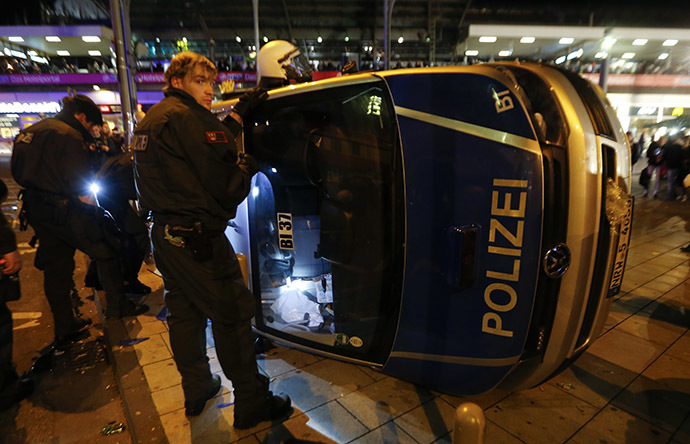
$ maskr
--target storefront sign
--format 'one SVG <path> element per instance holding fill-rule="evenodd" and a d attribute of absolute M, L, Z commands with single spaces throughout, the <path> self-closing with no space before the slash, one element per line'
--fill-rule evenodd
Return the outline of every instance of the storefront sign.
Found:
<path fill-rule="evenodd" d="M 59 102 L 38 102 L 34 103 L 20 102 L 0 102 L 0 114 L 9 114 L 16 113 L 14 114 L 33 113 L 35 114 L 40 113 L 57 113 L 61 110 L 61 106 Z"/>

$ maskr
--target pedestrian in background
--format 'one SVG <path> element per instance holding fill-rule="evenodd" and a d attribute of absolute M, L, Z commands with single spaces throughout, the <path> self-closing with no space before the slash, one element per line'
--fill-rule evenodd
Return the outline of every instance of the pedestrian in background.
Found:
<path fill-rule="evenodd" d="M 664 160 L 666 164 L 667 172 L 667 198 L 670 200 L 675 200 L 678 195 L 677 188 L 681 186 L 679 174 L 683 166 L 683 148 L 681 134 L 677 134 L 670 137 L 669 141 L 664 145 L 662 147 Z"/>
<path fill-rule="evenodd" d="M 11 162 L 11 169 L 15 181 L 23 187 L 23 201 L 26 217 L 39 239 L 34 265 L 44 273 L 44 291 L 50 305 L 54 320 L 55 348 L 67 347 L 92 321 L 74 316 L 70 294 L 73 287 L 74 255 L 77 248 L 97 262 L 98 274 L 106 296 L 106 317 L 113 319 L 143 314 L 148 310 L 148 306 L 135 304 L 126 298 L 118 257 L 119 234 L 111 219 L 97 206 L 90 188 L 92 173 L 89 155 L 89 145 L 94 143 L 94 125 L 103 125 L 101 112 L 90 98 L 77 94 L 63 98 L 63 109 L 53 118 L 47 118 L 21 131 L 15 140 Z"/>
<path fill-rule="evenodd" d="M 108 138 L 108 155 L 111 157 L 119 155 L 127 151 L 125 145 L 125 141 L 123 137 L 122 138 L 122 133 L 119 127 L 114 127 L 111 132 Z"/>
<path fill-rule="evenodd" d="M 647 170 L 650 182 L 648 184 L 644 189 L 643 194 L 645 198 L 648 194 L 650 184 L 653 179 L 654 181 L 653 197 L 657 198 L 658 195 L 661 177 L 661 167 L 664 161 L 662 148 L 668 139 L 665 137 L 661 137 L 656 141 L 652 141 L 649 146 L 646 153 L 648 164 Z"/>
<path fill-rule="evenodd" d="M 130 147 L 135 151 L 135 175 L 141 206 L 152 214 L 151 238 L 153 255 L 164 282 L 170 340 L 174 359 L 181 376 L 187 417 L 201 414 L 207 401 L 215 396 L 221 388 L 220 378 L 211 373 L 207 356 L 205 329 L 210 318 L 218 358 L 224 373 L 232 382 L 234 393 L 234 427 L 238 429 L 252 428 L 260 422 L 285 417 L 291 410 L 290 397 L 269 392 L 269 379 L 257 371 L 251 320 L 255 313 L 255 299 L 245 284 L 236 255 L 224 232 L 230 219 L 235 217 L 237 207 L 249 193 L 251 179 L 259 167 L 251 156 L 238 154 L 235 138 L 242 130 L 243 117 L 252 108 L 268 97 L 264 89 L 255 90 L 242 96 L 229 117 L 222 124 L 210 111 L 217 72 L 213 63 L 199 54 L 185 51 L 176 55 L 165 73 L 165 99 L 151 108 L 136 129 Z"/>

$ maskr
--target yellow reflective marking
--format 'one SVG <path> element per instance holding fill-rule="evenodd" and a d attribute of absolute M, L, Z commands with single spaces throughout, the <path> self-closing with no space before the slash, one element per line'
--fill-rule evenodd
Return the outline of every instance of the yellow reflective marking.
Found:
<path fill-rule="evenodd" d="M 32 320 L 26 323 L 13 327 L 13 331 L 22 329 L 35 327 L 40 326 L 40 322 L 36 320 Z"/>
<path fill-rule="evenodd" d="M 427 113 L 398 106 L 395 109 L 397 114 L 417 120 L 429 123 L 438 126 L 490 140 L 511 146 L 537 154 L 541 156 L 541 152 L 538 141 L 513 134 L 468 123 Z"/>
<path fill-rule="evenodd" d="M 527 188 L 528 184 L 528 180 L 521 180 L 501 179 L 493 179 L 493 185 L 499 187 L 523 188 Z"/>
<path fill-rule="evenodd" d="M 12 314 L 12 318 L 15 319 L 37 319 L 41 317 L 42 316 L 42 312 L 13 312 Z"/>
<path fill-rule="evenodd" d="M 408 352 L 402 352 L 392 351 L 390 357 L 411 359 L 449 363 L 454 364 L 490 367 L 500 367 L 512 365 L 519 361 L 520 356 L 501 358 L 478 358 L 455 356 L 440 355 Z"/>

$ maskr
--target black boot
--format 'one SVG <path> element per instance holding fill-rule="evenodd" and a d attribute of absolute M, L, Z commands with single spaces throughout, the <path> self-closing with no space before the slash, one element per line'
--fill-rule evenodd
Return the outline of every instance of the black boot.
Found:
<path fill-rule="evenodd" d="M 263 403 L 257 408 L 252 411 L 244 412 L 238 411 L 236 406 L 234 417 L 234 423 L 233 427 L 237 429 L 249 429 L 254 427 L 264 421 L 274 421 L 280 419 L 286 419 L 292 411 L 291 400 L 289 396 L 283 394 L 275 396 L 269 391 Z"/>

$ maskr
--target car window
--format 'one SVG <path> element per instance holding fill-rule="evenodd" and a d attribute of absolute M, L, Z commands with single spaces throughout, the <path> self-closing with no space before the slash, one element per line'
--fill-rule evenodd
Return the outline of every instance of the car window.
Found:
<path fill-rule="evenodd" d="M 384 82 L 377 80 L 369 83 L 339 87 L 270 100 L 259 109 L 245 136 L 245 148 L 261 163 L 261 171 L 255 178 L 249 200 L 249 212 L 251 232 L 255 292 L 260 292 L 262 303 L 261 323 L 279 335 L 283 333 L 299 337 L 310 345 L 321 344 L 324 348 L 339 347 L 339 353 L 374 362 L 386 355 L 392 342 L 400 291 L 399 248 L 402 235 L 401 167 L 394 111 Z"/>

